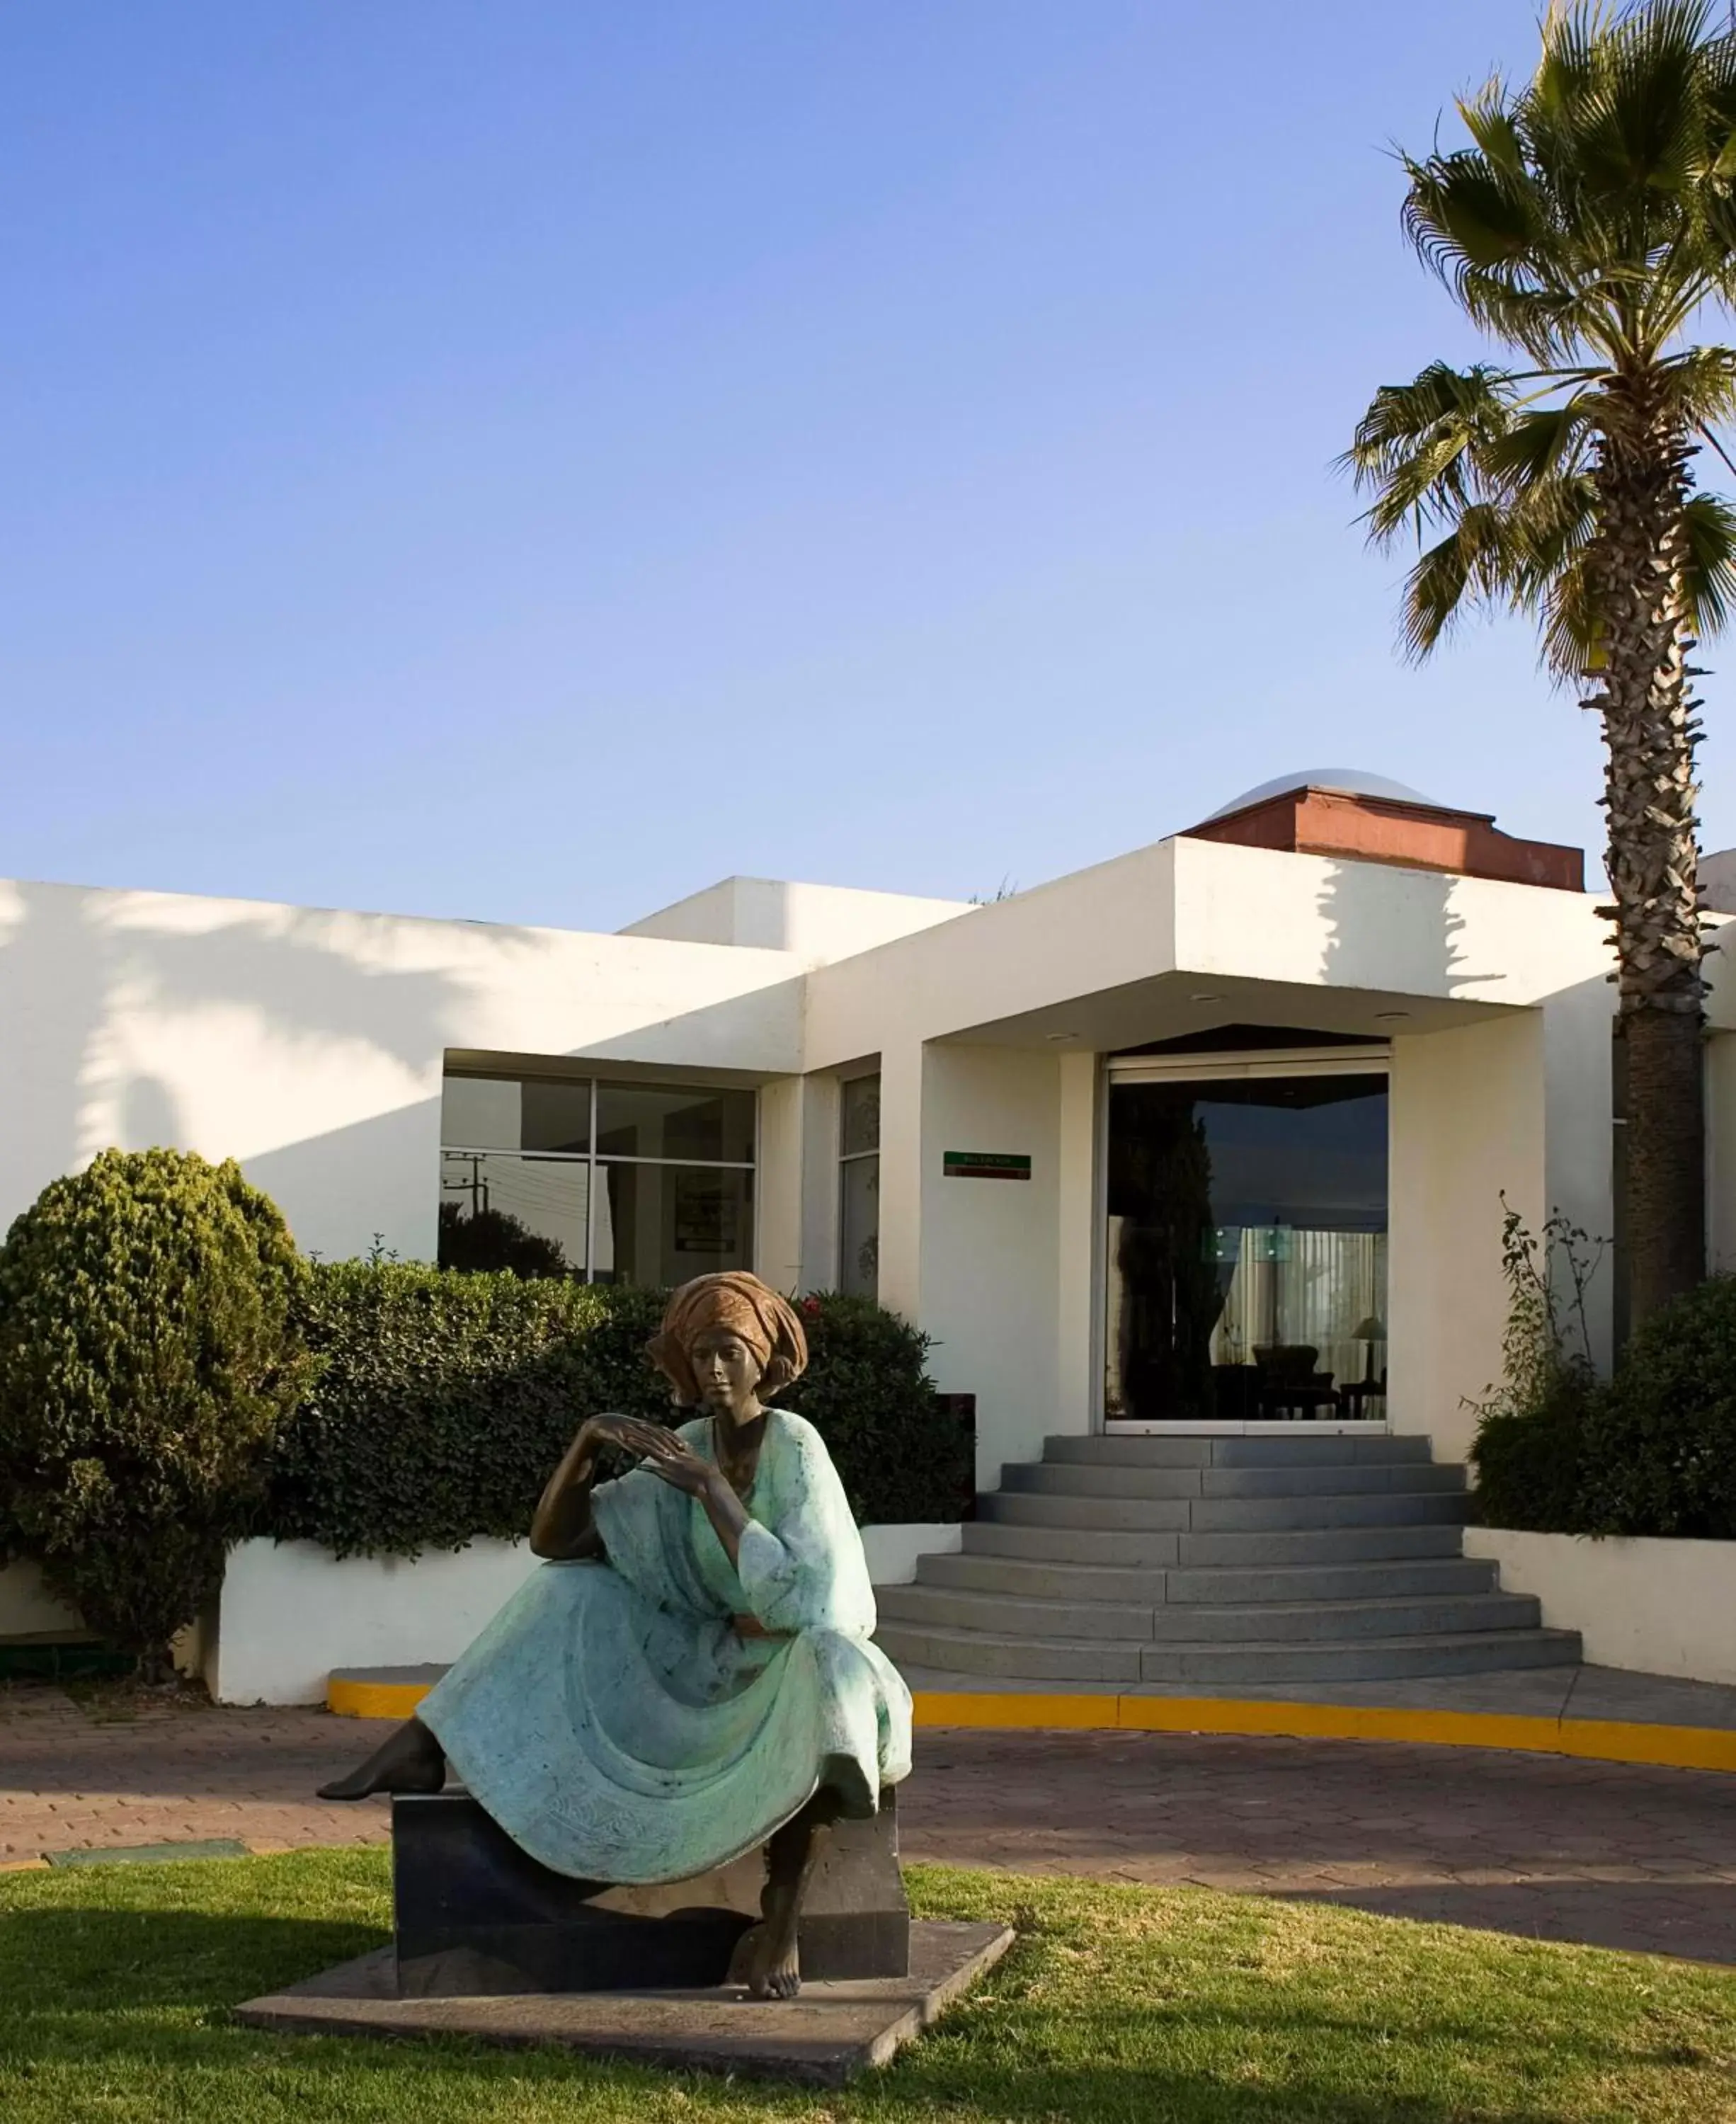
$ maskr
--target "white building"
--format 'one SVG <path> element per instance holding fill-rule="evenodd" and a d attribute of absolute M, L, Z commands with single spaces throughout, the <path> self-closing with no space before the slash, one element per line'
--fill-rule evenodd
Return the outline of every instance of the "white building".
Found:
<path fill-rule="evenodd" d="M 873 1530 L 885 1643 L 910 1672 L 1162 1689 L 1489 1671 L 1592 1657 L 1724 1680 L 1731 1561 L 1720 1543 L 1576 1544 L 1566 1538 L 1460 1532 L 1471 1407 L 1500 1370 L 1503 1199 L 1535 1229 L 1557 1208 L 1593 1234 L 1614 1231 L 1611 947 L 1578 851 L 1520 840 L 1371 778 L 1329 770 L 1266 785 L 1188 832 L 989 906 L 736 878 L 607 936 L 53 886 L 0 885 L 0 1217 L 105 1147 L 171 1144 L 242 1162 L 308 1248 L 333 1257 L 368 1250 L 656 1284 L 745 1264 L 783 1288 L 872 1290 L 930 1333 L 938 1385 L 976 1396 L 981 1483 L 1007 1483 L 977 1525 Z M 253 1541 L 233 1558 L 205 1670 L 225 1698 L 308 1701 L 333 1668 L 450 1659 L 534 1561 L 498 1542 L 412 1563 Z M 1717 1265 L 1736 1257 L 1736 989 L 1710 959 L 1709 1245 Z M 64 1624 L 21 1565 L 0 1588 L 0 1631 L 44 1633 Z M 1594 1354 L 1609 1350 L 1620 1283 L 1607 1260 L 1590 1295 Z M 1736 911 L 1736 858 L 1711 858 L 1710 898 Z"/>
<path fill-rule="evenodd" d="M 1595 1234 L 1612 1229 L 1610 946 L 1574 852 L 1520 841 L 1367 778 L 1322 772 L 1269 786 L 1192 831 L 989 906 L 736 878 L 609 936 L 318 910 L 143 892 L 0 885 L 0 1182 L 9 1219 L 51 1178 L 109 1145 L 172 1144 L 239 1159 L 311 1250 L 435 1257 L 444 1207 L 448 1248 L 495 1245 L 504 1212 L 583 1276 L 661 1282 L 740 1262 L 784 1288 L 869 1288 L 933 1334 L 938 1383 L 976 1396 L 983 1476 L 1038 1450 L 1046 1435 L 1116 1426 L 1373 1421 L 1430 1436 L 1438 1459 L 1462 1455 L 1475 1397 L 1498 1370 L 1502 1196 L 1535 1227 L 1556 1206 Z M 1711 1246 L 1736 1252 L 1736 1130 L 1716 1125 L 1736 1086 L 1736 1001 L 1713 956 Z M 1596 1289 L 1593 1334 L 1607 1343 L 1612 1281 Z"/>

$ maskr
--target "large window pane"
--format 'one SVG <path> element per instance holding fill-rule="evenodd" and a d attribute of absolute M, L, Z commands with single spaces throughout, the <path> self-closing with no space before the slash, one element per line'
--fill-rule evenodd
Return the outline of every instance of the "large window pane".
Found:
<path fill-rule="evenodd" d="M 750 1170 L 673 1165 L 610 1163 L 600 1166 L 595 1280 L 646 1285 L 676 1285 L 704 1273 L 751 1266 L 753 1175 Z"/>
<path fill-rule="evenodd" d="M 840 1088 L 840 1155 L 847 1157 L 878 1150 L 880 1141 L 880 1078 L 877 1074 L 846 1080 Z"/>
<path fill-rule="evenodd" d="M 521 1146 L 527 1150 L 583 1153 L 589 1149 L 591 1086 L 589 1080 L 527 1078 L 522 1084 Z"/>
<path fill-rule="evenodd" d="M 1323 1075 L 1291 1078 L 1115 1083 L 1110 1092 L 1107 1248 L 1106 1413 L 1138 1419 L 1374 1417 L 1382 1413 L 1386 1358 L 1387 1086 L 1381 1076 Z"/>
<path fill-rule="evenodd" d="M 869 1298 L 877 1297 L 877 1267 L 879 1158 L 876 1155 L 848 1158 L 841 1166 L 840 1288 L 847 1294 Z"/>
<path fill-rule="evenodd" d="M 588 1148 L 590 1094 L 590 1080 L 447 1076 L 443 1085 L 442 1143 L 449 1147 L 584 1153 Z"/>
<path fill-rule="evenodd" d="M 604 1083 L 598 1087 L 598 1151 L 606 1156 L 750 1163 L 753 1160 L 755 1097 L 752 1091 Z"/>
<path fill-rule="evenodd" d="M 449 1151 L 443 1153 L 438 1260 L 441 1266 L 469 1270 L 510 1269 L 521 1275 L 585 1275 L 586 1215 L 590 1168 L 583 1161 Z"/>
<path fill-rule="evenodd" d="M 462 1148 L 516 1150 L 520 1148 L 521 1087 L 516 1080 L 447 1076 L 443 1082 L 441 1136 L 443 1144 Z"/>

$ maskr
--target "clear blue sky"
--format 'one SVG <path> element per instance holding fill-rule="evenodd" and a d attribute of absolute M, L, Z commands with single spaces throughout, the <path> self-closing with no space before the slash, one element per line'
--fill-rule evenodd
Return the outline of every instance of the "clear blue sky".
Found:
<path fill-rule="evenodd" d="M 1475 628 L 1419 674 L 1394 654 L 1396 562 L 1366 554 L 1333 459 L 1373 387 L 1473 344 L 1400 237 L 1391 139 L 1425 145 L 1453 91 L 1534 52 L 1533 2 L 1088 0 L 15 0 L 0 16 L 0 700 L 6 785 L 0 874 L 607 928 L 734 871 L 961 896 L 1031 883 L 1159 838 L 1273 773 L 1310 764 L 1360 764 L 1535 834 L 1599 845 L 1599 751 L 1591 721 L 1540 678 L 1524 627 Z M 1733 646 L 1708 685 L 1706 841 L 1736 841 L 1736 806 L 1722 792 Z"/>

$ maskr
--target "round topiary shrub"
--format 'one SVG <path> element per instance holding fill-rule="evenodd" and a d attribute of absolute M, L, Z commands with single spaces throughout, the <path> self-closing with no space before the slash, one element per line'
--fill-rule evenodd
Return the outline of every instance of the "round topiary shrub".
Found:
<path fill-rule="evenodd" d="M 1599 1534 L 1736 1539 L 1736 1277 L 1720 1276 L 1697 1287 L 1645 1320 L 1629 1340 L 1615 1377 L 1593 1397 L 1584 1437 L 1579 1530 Z"/>
<path fill-rule="evenodd" d="M 196 1155 L 161 1150 L 103 1153 L 83 1172 L 55 1181 L 14 1224 L 0 1252 L 0 1483 L 15 1546 L 39 1562 L 48 1588 L 78 1608 L 90 1628 L 139 1655 L 148 1678 L 167 1673 L 168 1642 L 216 1594 L 227 1544 L 242 1531 L 273 1434 L 305 1386 L 309 1369 L 293 1323 L 293 1302 L 305 1271 L 280 1212 L 230 1162 L 214 1167 Z"/>

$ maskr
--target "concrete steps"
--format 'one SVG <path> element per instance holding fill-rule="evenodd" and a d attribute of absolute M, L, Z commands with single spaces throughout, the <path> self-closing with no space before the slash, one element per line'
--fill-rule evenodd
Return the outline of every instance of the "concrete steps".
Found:
<path fill-rule="evenodd" d="M 1406 1462 L 1381 1464 L 1182 1468 L 1115 1464 L 1099 1466 L 1070 1462 L 1009 1466 L 1003 1470 L 1002 1494 L 1182 1500 L 1263 1500 L 1393 1494 L 1458 1494 L 1465 1491 L 1465 1474 L 1462 1466 Z"/>
<path fill-rule="evenodd" d="M 1077 1437 L 1050 1440 L 1042 1462 L 1004 1468 L 1002 1489 L 982 1497 L 959 1553 L 922 1558 L 914 1584 L 879 1590 L 880 1644 L 895 1661 L 936 1674 L 1028 1682 L 1122 1684 L 1193 1682 L 1221 1688 L 1286 1681 L 1398 1679 L 1578 1662 L 1578 1634 L 1541 1628 L 1536 1600 L 1499 1591 L 1495 1566 L 1461 1556 L 1460 1531 L 1468 1512 L 1463 1468 L 1433 1463 L 1426 1439 L 1303 1436 L 1247 1438 Z"/>
<path fill-rule="evenodd" d="M 1052 1562 L 980 1553 L 973 1548 L 923 1558 L 922 1584 L 1042 1600 L 1156 1604 L 1326 1601 L 1493 1591 L 1498 1567 L 1490 1561 L 1459 1557 L 1424 1558 L 1413 1560 L 1199 1569 L 1127 1567 L 1088 1562 Z"/>
<path fill-rule="evenodd" d="M 1169 1498 L 1002 1490 L 981 1497 L 978 1513 L 992 1522 L 1023 1525 L 1086 1527 L 1105 1530 L 1118 1530 L 1242 1532 L 1315 1530 L 1338 1527 L 1409 1525 L 1464 1525 L 1469 1511 L 1463 1492 L 1388 1492 L 1372 1496 L 1341 1494 L 1229 1499 Z"/>
<path fill-rule="evenodd" d="M 1169 1468 L 1233 1468 L 1415 1464 L 1433 1465 L 1427 1437 L 1362 1436 L 1343 1433 L 1310 1435 L 1306 1430 L 1296 1435 L 1211 1437 L 1100 1434 L 1050 1438 L 1046 1443 L 1042 1464 L 1117 1465 Z"/>
<path fill-rule="evenodd" d="M 884 1588 L 877 1599 L 882 1621 L 1058 1639 L 1090 1636 L 1150 1642 L 1205 1642 L 1377 1638 L 1538 1627 L 1541 1614 L 1535 1597 L 1494 1591 L 1394 1599 L 1359 1599 L 1283 1604 L 1146 1605 L 1050 1600 L 1023 1600 L 1005 1595 L 955 1591 L 918 1585 Z"/>
<path fill-rule="evenodd" d="M 963 1528 L 964 1552 L 1092 1562 L 1258 1567 L 1367 1559 L 1459 1557 L 1463 1550 L 1460 1524 L 1386 1526 L 1252 1534 L 1197 1534 L 1106 1530 L 1089 1525 L 1056 1527 L 978 1520 Z"/>
<path fill-rule="evenodd" d="M 1486 1633 L 1395 1638 L 1376 1643 L 1305 1644 L 1282 1641 L 1229 1646 L 1178 1644 L 1160 1648 L 1091 1640 L 1037 1642 L 968 1632 L 896 1626 L 882 1629 L 878 1642 L 894 1662 L 929 1670 L 931 1687 L 938 1673 L 1013 1680 L 1075 1683 L 1195 1682 L 1218 1688 L 1291 1681 L 1342 1681 L 1413 1678 L 1577 1663 L 1579 1653 L 1578 1633 L 1545 1630 L 1503 1633 L 1495 1649 Z"/>

